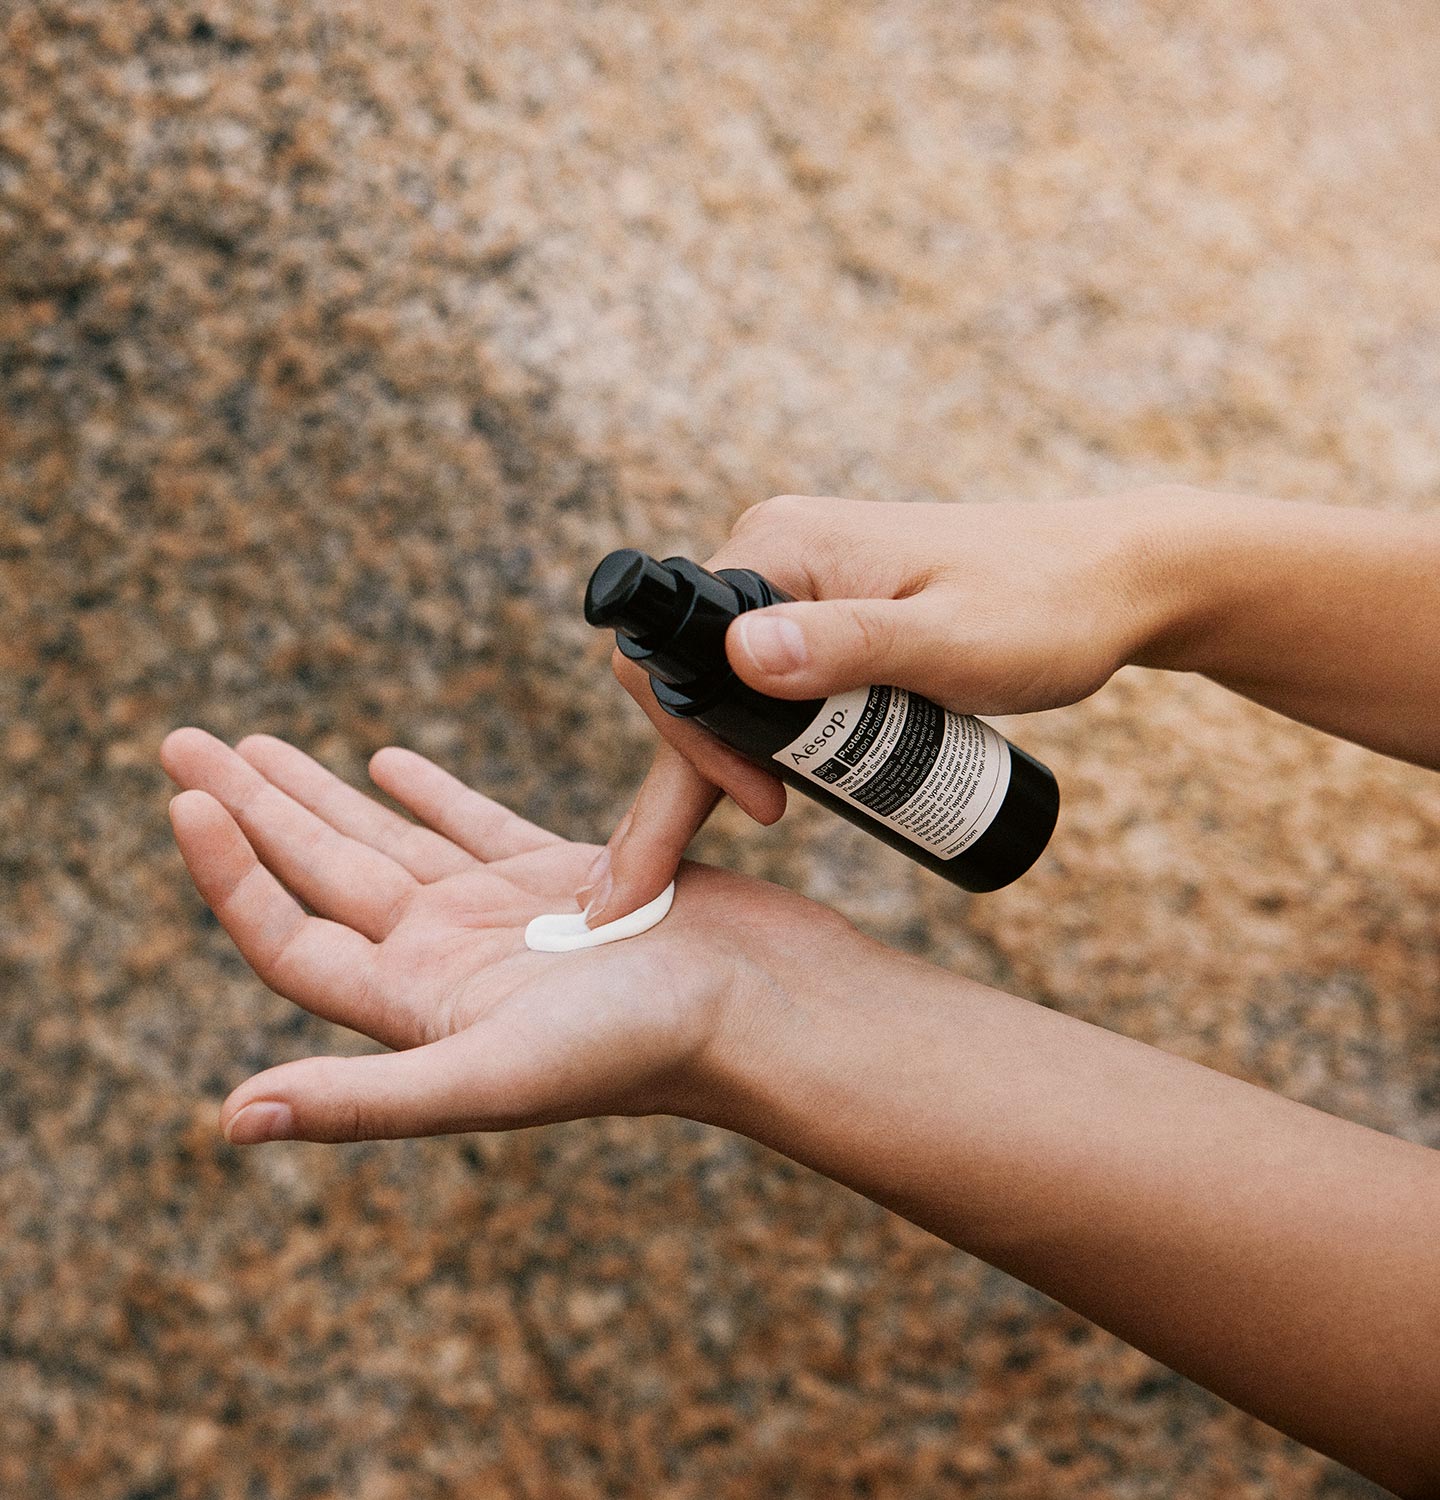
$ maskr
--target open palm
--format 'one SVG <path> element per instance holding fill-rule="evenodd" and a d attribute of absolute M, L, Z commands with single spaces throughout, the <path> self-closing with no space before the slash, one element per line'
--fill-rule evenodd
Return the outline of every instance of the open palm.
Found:
<path fill-rule="evenodd" d="M 597 850 L 538 828 L 407 749 L 383 749 L 370 763 L 375 783 L 422 821 L 413 822 L 352 788 L 294 747 L 268 736 L 250 736 L 236 747 L 189 727 L 167 737 L 161 762 L 183 790 L 170 809 L 175 835 L 195 884 L 255 971 L 276 993 L 397 1050 L 391 1053 L 291 1062 L 251 1078 L 226 1101 L 221 1121 L 237 1143 L 279 1138 L 342 1140 L 508 1127 L 594 1114 L 674 1109 L 696 1085 L 699 1062 L 744 971 L 752 967 L 736 930 L 785 946 L 784 928 L 835 914 L 775 887 L 688 862 L 680 874 L 673 911 L 661 926 L 637 939 L 570 954 L 535 953 L 524 947 L 523 928 L 537 914 L 567 909 Z"/>

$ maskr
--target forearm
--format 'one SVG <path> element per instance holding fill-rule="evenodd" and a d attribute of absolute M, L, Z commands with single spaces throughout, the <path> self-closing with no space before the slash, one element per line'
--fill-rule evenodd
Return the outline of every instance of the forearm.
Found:
<path fill-rule="evenodd" d="M 1440 516 L 1401 514 L 1195 493 L 1158 509 L 1143 534 L 1142 587 L 1161 601 L 1154 628 L 1136 659 L 1139 664 L 1199 672 L 1283 714 L 1403 759 L 1440 769 Z"/>
<path fill-rule="evenodd" d="M 1020 1277 L 1244 1408 L 1406 1495 L 1440 1493 L 1440 1158 L 1425 1149 L 1369 1131 L 1167 1054 L 869 945 L 837 963 L 832 982 L 775 990 L 731 1024 L 717 1053 L 714 1119 L 843 1182 L 955 1244 Z"/>

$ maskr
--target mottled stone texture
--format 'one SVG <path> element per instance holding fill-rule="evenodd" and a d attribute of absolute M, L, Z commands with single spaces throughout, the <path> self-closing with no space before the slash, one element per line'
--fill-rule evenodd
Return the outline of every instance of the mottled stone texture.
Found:
<path fill-rule="evenodd" d="M 259 1065 L 353 1043 L 262 991 L 197 904 L 169 844 L 156 744 L 175 723 L 285 734 L 354 779 L 382 742 L 409 743 L 559 829 L 603 837 L 639 776 L 649 741 L 577 615 L 580 584 L 595 555 L 623 540 L 704 554 L 744 505 L 772 490 L 993 501 L 1173 479 L 1381 506 L 1440 505 L 1440 13 L 1425 0 L 784 3 L 352 0 L 0 0 L 0 1386 L 0 1491 L 13 1498 L 514 1497 L 1217 1497 L 1360 1495 L 1365 1487 L 1022 1288 L 816 1177 L 730 1136 L 669 1120 L 592 1122 L 492 1139 L 234 1152 L 214 1132 L 217 1100 Z M 1058 770 L 1067 803 L 1051 856 L 1013 890 L 970 900 L 813 809 L 762 833 L 722 815 L 703 852 L 802 887 L 909 950 L 1376 1126 L 1440 1145 L 1440 780 L 1287 724 L 1202 683 L 1125 674 L 1089 704 L 1010 726 Z"/>

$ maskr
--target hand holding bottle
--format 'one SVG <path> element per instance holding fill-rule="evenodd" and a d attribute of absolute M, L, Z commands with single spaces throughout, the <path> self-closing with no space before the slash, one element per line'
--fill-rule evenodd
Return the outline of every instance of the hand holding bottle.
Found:
<path fill-rule="evenodd" d="M 809 699 L 877 683 L 910 689 L 960 713 L 1013 713 L 1074 702 L 1100 686 L 1152 631 L 1156 590 L 1142 582 L 1148 558 L 1136 541 L 1142 504 L 1138 499 L 1004 507 L 877 503 L 784 496 L 745 512 L 727 543 L 705 566 L 754 568 L 797 599 L 743 615 L 725 640 L 730 664 L 745 683 L 774 698 Z M 641 903 L 663 887 L 694 834 L 724 791 L 761 823 L 775 822 L 785 808 L 781 781 L 692 724 L 661 711 L 645 674 L 616 652 L 615 672 L 666 740 L 640 793 L 580 896 L 593 926 Z"/>
<path fill-rule="evenodd" d="M 735 674 L 726 656 L 727 635 L 737 620 L 749 612 L 793 600 L 753 568 L 709 570 L 681 556 L 660 560 L 626 547 L 602 557 L 587 584 L 584 612 L 589 624 L 615 632 L 617 650 L 652 678 L 654 695 L 667 714 L 696 724 L 759 766 L 950 882 L 972 891 L 994 891 L 1018 878 L 1039 858 L 1055 826 L 1060 795 L 1050 770 L 975 716 L 952 713 L 922 695 L 884 684 L 868 684 L 821 698 L 787 700 L 755 691 Z"/>
<path fill-rule="evenodd" d="M 780 496 L 747 510 L 707 568 L 754 567 L 797 600 L 741 616 L 726 636 L 727 659 L 743 682 L 774 698 L 813 698 L 874 682 L 909 688 L 961 714 L 1008 714 L 1065 706 L 1090 695 L 1125 663 L 1202 673 L 1292 717 L 1420 764 L 1440 764 L 1440 526 L 1434 516 L 1381 513 L 1162 487 L 1097 500 L 967 506 Z M 633 804 L 578 892 L 591 926 L 618 916 L 658 894 L 722 792 L 767 825 L 785 810 L 785 789 L 777 779 L 695 726 L 661 711 L 646 675 L 616 652 L 615 672 L 666 741 Z"/>

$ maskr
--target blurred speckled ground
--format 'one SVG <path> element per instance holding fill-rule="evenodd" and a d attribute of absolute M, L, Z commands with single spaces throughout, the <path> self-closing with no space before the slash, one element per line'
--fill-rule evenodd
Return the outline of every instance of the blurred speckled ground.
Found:
<path fill-rule="evenodd" d="M 556 828 L 604 837 L 642 770 L 648 739 L 578 617 L 578 589 L 594 556 L 621 541 L 704 554 L 748 502 L 779 490 L 976 500 L 1039 497 L 1166 478 L 1378 506 L 1440 506 L 1440 14 L 1426 0 L 826 4 L 363 0 L 8 0 L 0 12 L 0 1491 L 19 1500 L 503 1497 L 1218 1497 L 1360 1496 L 1366 1487 L 1020 1287 L 833 1186 L 735 1138 L 675 1121 L 601 1121 L 489 1139 L 231 1152 L 212 1127 L 223 1092 L 261 1064 L 352 1043 L 263 992 L 192 897 L 169 843 L 155 746 L 174 723 L 285 734 L 356 780 L 377 745 L 408 742 Z M 762 833 L 722 816 L 704 852 L 802 887 L 910 950 L 1381 1128 L 1440 1143 L 1440 780 L 1281 722 L 1202 683 L 1126 674 L 1091 703 L 1011 728 L 1059 771 L 1068 801 L 1051 856 L 1014 889 L 971 901 L 816 811 Z"/>

